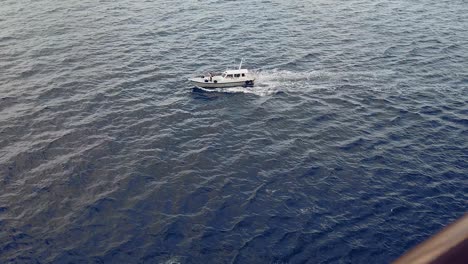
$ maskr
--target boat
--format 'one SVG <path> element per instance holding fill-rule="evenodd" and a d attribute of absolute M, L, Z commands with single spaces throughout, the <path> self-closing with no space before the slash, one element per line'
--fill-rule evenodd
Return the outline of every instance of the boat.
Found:
<path fill-rule="evenodd" d="M 216 74 L 210 73 L 201 76 L 195 77 L 189 79 L 190 82 L 197 87 L 206 88 L 221 88 L 238 87 L 240 86 L 245 87 L 249 87 L 253 86 L 255 81 L 255 77 L 249 70 L 240 68 L 242 67 L 243 60 L 242 58 L 238 69 L 231 70 L 227 70 L 220 74 Z"/>

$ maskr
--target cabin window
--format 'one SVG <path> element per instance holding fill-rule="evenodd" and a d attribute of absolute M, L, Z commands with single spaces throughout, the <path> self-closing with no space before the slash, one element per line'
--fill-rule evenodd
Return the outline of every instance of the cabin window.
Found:
<path fill-rule="evenodd" d="M 228 74 L 227 77 L 228 78 L 233 78 L 233 75 L 232 74 Z"/>
<path fill-rule="evenodd" d="M 234 77 L 238 78 L 239 76 L 240 78 L 240 74 L 235 74 Z"/>
<path fill-rule="evenodd" d="M 242 73 L 242 77 L 245 77 L 245 75 L 246 74 Z"/>

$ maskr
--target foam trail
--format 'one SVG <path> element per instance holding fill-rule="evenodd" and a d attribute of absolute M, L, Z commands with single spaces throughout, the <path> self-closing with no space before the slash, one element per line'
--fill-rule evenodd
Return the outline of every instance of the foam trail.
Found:
<path fill-rule="evenodd" d="M 331 80 L 335 78 L 333 74 L 325 72 L 320 71 L 316 71 L 296 72 L 285 70 L 274 69 L 270 70 L 254 70 L 253 72 L 256 77 L 256 86 L 274 90 L 279 91 L 295 90 L 299 86 L 305 86 L 308 84 L 318 81 Z"/>
<path fill-rule="evenodd" d="M 331 73 L 320 71 L 294 72 L 286 70 L 272 69 L 274 70 L 268 70 L 264 71 L 258 70 L 254 70 L 253 72 L 256 77 L 257 82 L 279 81 L 280 82 L 292 82 L 317 80 L 330 79 L 334 77 Z"/>

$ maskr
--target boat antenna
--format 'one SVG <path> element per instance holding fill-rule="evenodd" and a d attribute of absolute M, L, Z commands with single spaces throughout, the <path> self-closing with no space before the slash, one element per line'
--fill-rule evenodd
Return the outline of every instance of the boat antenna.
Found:
<path fill-rule="evenodd" d="M 242 58 L 239 66 L 239 69 L 240 71 L 244 58 Z"/>

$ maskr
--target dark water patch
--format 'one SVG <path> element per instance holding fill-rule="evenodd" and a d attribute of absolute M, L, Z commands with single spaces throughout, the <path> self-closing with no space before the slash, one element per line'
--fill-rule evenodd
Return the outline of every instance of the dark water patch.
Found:
<path fill-rule="evenodd" d="M 447 121 L 448 121 L 457 125 L 464 125 L 464 126 L 468 125 L 468 118 L 462 118 L 458 117 L 455 115 L 442 115 L 441 118 L 442 120 Z"/>

